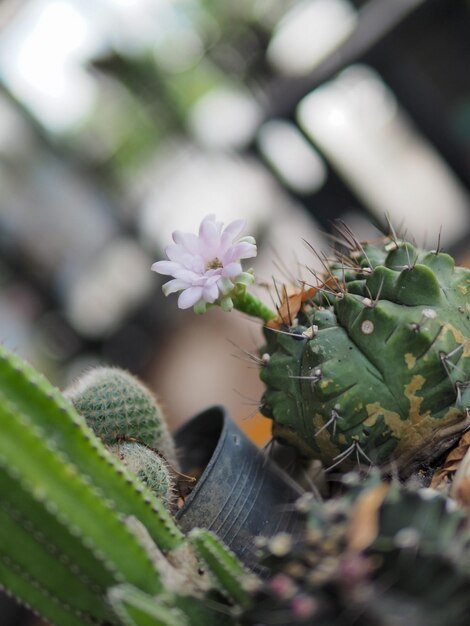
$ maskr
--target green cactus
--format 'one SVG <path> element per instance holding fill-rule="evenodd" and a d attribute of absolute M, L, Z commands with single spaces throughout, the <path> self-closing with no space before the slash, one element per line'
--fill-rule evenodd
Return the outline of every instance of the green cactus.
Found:
<path fill-rule="evenodd" d="M 399 626 L 403 624 L 419 626 L 467 625 L 470 608 L 470 537 L 464 512 L 456 509 L 455 504 L 432 490 L 422 488 L 411 490 L 394 483 L 389 487 L 374 479 L 349 492 L 324 504 L 313 503 L 306 506 L 306 523 L 304 535 L 298 537 L 271 539 L 263 548 L 264 560 L 271 570 L 271 577 L 256 594 L 255 601 L 239 620 L 246 626 L 260 624 L 282 626 L 299 626 L 303 624 L 350 626 Z"/>
<path fill-rule="evenodd" d="M 409 243 L 387 238 L 376 244 L 360 244 L 352 240 L 346 254 L 342 253 L 327 267 L 327 275 L 312 297 L 303 303 L 295 319 L 284 319 L 281 327 L 269 326 L 265 329 L 266 342 L 261 377 L 267 386 L 262 403 L 261 412 L 272 418 L 274 436 L 295 446 L 306 456 L 321 459 L 327 467 L 346 469 L 357 463 L 393 468 L 405 476 L 422 462 L 429 464 L 453 444 L 470 423 L 470 306 L 468 302 L 470 271 L 455 266 L 452 257 L 442 252 L 420 250 Z"/>
<path fill-rule="evenodd" d="M 109 450 L 118 457 L 120 461 L 142 481 L 163 503 L 168 509 L 172 510 L 174 506 L 177 495 L 176 483 L 174 473 L 165 459 L 160 455 L 149 448 L 141 444 L 132 442 L 123 442 L 108 446 Z"/>
<path fill-rule="evenodd" d="M 258 578 L 248 573 L 246 569 L 218 538 L 214 534 L 207 530 L 196 528 L 189 533 L 189 540 L 211 574 L 216 586 L 223 595 L 227 596 L 230 601 L 242 608 L 251 606 L 252 602 L 251 594 L 258 586 Z"/>
<path fill-rule="evenodd" d="M 159 453 L 177 470 L 176 454 L 173 441 L 170 435 L 162 409 L 148 388 L 132 375 L 124 370 L 111 367 L 98 367 L 90 370 L 77 379 L 64 393 L 80 414 L 84 416 L 88 424 L 106 445 L 112 445 L 121 441 L 132 441 L 143 444 Z"/>
<path fill-rule="evenodd" d="M 384 484 L 378 472 L 363 480 L 358 474 L 343 476 L 339 495 L 323 503 L 306 494 L 296 506 L 305 516 L 305 530 L 295 537 L 284 533 L 260 541 L 266 576 L 263 582 L 245 568 L 214 534 L 204 529 L 194 529 L 185 537 L 159 498 L 148 487 L 148 469 L 141 482 L 138 467 L 128 460 L 129 450 L 146 456 L 145 463 L 159 457 L 144 445 L 130 441 L 114 443 L 115 453 L 111 453 L 61 393 L 18 357 L 0 349 L 0 585 L 56 626 L 251 626 L 255 624 L 299 626 L 303 624 L 350 626 L 399 626 L 405 622 L 420 626 L 466 626 L 470 609 L 470 538 L 466 512 L 433 490 Z"/>
<path fill-rule="evenodd" d="M 119 626 L 131 624 L 172 624 L 171 618 L 182 612 L 188 625 L 221 624 L 231 615 L 234 599 L 242 597 L 242 580 L 237 593 L 236 584 L 244 567 L 218 542 L 210 560 L 200 555 L 194 540 L 185 537 L 159 498 L 107 449 L 63 395 L 20 358 L 0 347 L 0 585 L 55 626 Z M 155 601 L 155 609 L 146 614 L 146 609 L 141 609 L 142 597 Z M 122 589 L 135 589 L 137 601 L 123 594 Z M 133 443 L 119 443 L 121 451 Z M 227 587 L 227 592 L 223 596 L 219 589 Z M 212 584 L 211 570 L 217 583 Z"/>

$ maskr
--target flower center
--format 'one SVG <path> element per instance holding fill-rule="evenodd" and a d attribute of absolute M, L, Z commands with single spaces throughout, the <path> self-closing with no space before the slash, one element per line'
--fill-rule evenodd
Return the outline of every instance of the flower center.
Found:
<path fill-rule="evenodd" d="M 223 267 L 223 265 L 221 261 L 216 257 L 213 260 L 209 261 L 206 265 L 206 271 L 213 269 L 218 269 Z"/>

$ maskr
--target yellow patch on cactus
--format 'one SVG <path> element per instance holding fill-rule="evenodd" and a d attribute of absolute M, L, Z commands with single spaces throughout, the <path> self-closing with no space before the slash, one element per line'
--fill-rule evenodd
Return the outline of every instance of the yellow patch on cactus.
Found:
<path fill-rule="evenodd" d="M 456 342 L 462 346 L 462 357 L 470 357 L 470 339 L 466 336 L 459 330 L 452 325 L 448 323 L 443 325 L 444 331 L 452 333 Z M 467 308 L 468 310 L 468 303 Z"/>
<path fill-rule="evenodd" d="M 425 378 L 420 375 L 415 375 L 405 387 L 404 395 L 410 401 L 409 416 L 412 424 L 416 424 L 420 422 L 431 415 L 429 410 L 423 414 L 420 413 L 420 408 L 424 398 L 415 394 L 422 388 L 425 382 Z"/>
<path fill-rule="evenodd" d="M 382 415 L 385 421 L 395 435 L 395 431 L 400 432 L 403 426 L 403 420 L 397 412 L 386 409 L 380 405 L 380 402 L 375 402 L 366 405 L 366 409 L 369 417 L 364 421 L 364 425 L 368 427 L 374 426 L 377 420 L 378 416 Z M 393 424 L 400 426 L 394 430 Z"/>
<path fill-rule="evenodd" d="M 404 355 L 404 359 L 407 365 L 408 369 L 412 369 L 416 363 L 416 357 L 411 353 L 407 353 Z"/>

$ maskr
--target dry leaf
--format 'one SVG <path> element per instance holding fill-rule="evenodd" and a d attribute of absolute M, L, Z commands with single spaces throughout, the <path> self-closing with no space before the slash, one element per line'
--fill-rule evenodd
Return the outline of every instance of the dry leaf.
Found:
<path fill-rule="evenodd" d="M 446 483 L 450 483 L 453 475 L 457 470 L 470 447 L 470 431 L 466 431 L 460 439 L 457 447 L 450 451 L 441 467 L 437 469 L 433 476 L 430 487 L 437 489 L 442 488 Z"/>
<path fill-rule="evenodd" d="M 355 505 L 352 513 L 348 531 L 348 546 L 350 550 L 357 551 L 365 550 L 374 541 L 378 534 L 378 515 L 379 509 L 382 504 L 389 489 L 389 484 L 382 483 L 362 494 L 358 499 Z"/>
<path fill-rule="evenodd" d="M 295 291 L 289 295 L 284 291 L 283 301 L 278 309 L 278 317 L 275 319 L 268 322 L 266 326 L 278 330 L 284 325 L 290 325 L 297 315 L 303 303 L 312 298 L 318 290 L 312 287 L 307 290 L 304 289 Z"/>

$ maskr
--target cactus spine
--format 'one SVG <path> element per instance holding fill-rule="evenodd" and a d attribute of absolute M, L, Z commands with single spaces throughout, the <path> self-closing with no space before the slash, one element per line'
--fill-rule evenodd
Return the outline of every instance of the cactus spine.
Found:
<path fill-rule="evenodd" d="M 449 448 L 470 423 L 470 306 L 468 302 L 470 270 L 455 267 L 453 258 L 445 253 L 419 250 L 409 243 L 386 238 L 376 245 L 350 242 L 347 257 L 342 253 L 331 263 L 324 281 L 309 300 L 303 303 L 296 319 L 283 319 L 280 333 L 274 325 L 266 328 L 266 345 L 262 352 L 269 354 L 260 376 L 268 386 L 262 404 L 262 412 L 273 419 L 273 432 L 275 436 L 296 446 L 304 455 L 321 459 L 328 468 L 339 464 L 343 470 L 358 463 L 392 466 L 405 475 L 421 462 L 429 463 Z"/>

